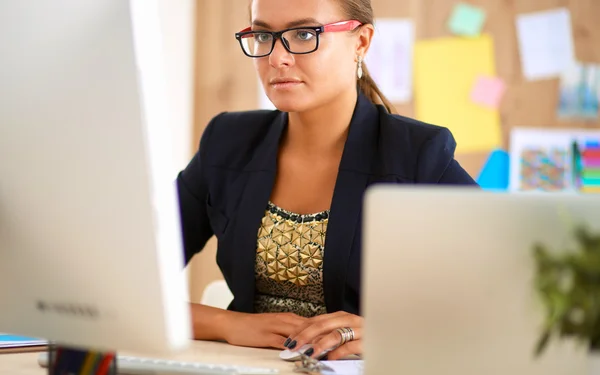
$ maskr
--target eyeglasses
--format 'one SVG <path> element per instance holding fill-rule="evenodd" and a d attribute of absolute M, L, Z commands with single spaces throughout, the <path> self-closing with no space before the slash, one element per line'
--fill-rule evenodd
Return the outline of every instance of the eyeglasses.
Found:
<path fill-rule="evenodd" d="M 264 31 L 252 31 L 251 28 L 247 28 L 235 34 L 245 55 L 254 58 L 264 57 L 270 55 L 274 48 L 277 39 L 281 39 L 284 48 L 291 54 L 308 54 L 317 50 L 319 46 L 319 37 L 321 33 L 328 32 L 352 31 L 363 24 L 361 22 L 354 20 L 343 21 L 325 25 L 311 27 L 307 26 L 291 28 L 276 32 Z"/>

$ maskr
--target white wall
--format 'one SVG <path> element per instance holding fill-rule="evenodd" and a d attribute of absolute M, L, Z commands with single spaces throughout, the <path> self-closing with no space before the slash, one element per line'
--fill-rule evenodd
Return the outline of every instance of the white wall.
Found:
<path fill-rule="evenodd" d="M 186 166 L 195 150 L 192 146 L 194 110 L 194 72 L 195 64 L 194 60 L 195 54 L 195 0 L 160 0 L 159 4 L 160 10 L 160 21 L 163 29 L 164 47 L 168 69 L 168 85 L 170 104 L 173 114 L 172 134 L 173 146 L 174 174 Z"/>
<path fill-rule="evenodd" d="M 173 158 L 173 169 L 171 177 L 175 179 L 177 173 L 187 165 L 195 150 L 192 146 L 194 113 L 195 63 L 196 21 L 196 0 L 159 0 L 159 12 L 164 44 L 163 49 L 166 60 L 167 70 L 169 107 L 172 111 L 171 116 L 172 120 L 171 131 Z M 187 266 L 182 273 L 183 278 L 189 279 L 189 269 Z"/>

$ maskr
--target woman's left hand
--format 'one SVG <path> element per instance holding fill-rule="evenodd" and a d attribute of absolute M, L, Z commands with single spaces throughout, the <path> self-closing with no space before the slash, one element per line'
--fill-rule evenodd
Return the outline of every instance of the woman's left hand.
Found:
<path fill-rule="evenodd" d="M 328 360 L 334 360 L 355 354 L 359 355 L 362 354 L 362 347 L 363 317 L 340 311 L 335 313 L 321 315 L 310 319 L 304 324 L 286 340 L 287 345 L 284 345 L 291 350 L 297 349 L 306 344 L 312 344 L 312 348 L 305 352 L 305 354 L 314 357 L 328 350 L 334 349 L 327 354 Z M 336 330 L 340 328 L 351 328 L 354 333 L 354 339 L 345 343 L 340 346 L 342 338 L 341 334 Z"/>

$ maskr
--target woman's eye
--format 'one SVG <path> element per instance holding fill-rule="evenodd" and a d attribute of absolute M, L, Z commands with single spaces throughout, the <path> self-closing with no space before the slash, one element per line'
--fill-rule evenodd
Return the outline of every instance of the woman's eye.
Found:
<path fill-rule="evenodd" d="M 296 35 L 297 38 L 303 41 L 308 41 L 312 39 L 315 36 L 313 32 L 304 30 L 299 30 Z"/>
<path fill-rule="evenodd" d="M 262 43 L 271 41 L 270 40 L 271 36 L 270 34 L 262 33 L 256 33 L 255 35 L 255 39 L 259 42 Z"/>

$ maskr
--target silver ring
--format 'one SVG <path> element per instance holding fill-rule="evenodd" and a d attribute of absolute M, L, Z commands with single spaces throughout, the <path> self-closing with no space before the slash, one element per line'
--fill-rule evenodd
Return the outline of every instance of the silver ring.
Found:
<path fill-rule="evenodd" d="M 345 335 L 345 331 L 341 328 L 336 329 L 336 331 L 340 334 L 341 340 L 339 344 L 338 343 L 338 347 L 341 346 L 345 343 L 346 336 Z"/>
<path fill-rule="evenodd" d="M 343 327 L 345 328 L 339 328 L 335 330 L 340 334 L 341 338 L 340 344 L 337 346 L 341 346 L 343 345 L 347 342 L 352 341 L 355 339 L 355 333 L 353 329 L 348 327 Z"/>
<path fill-rule="evenodd" d="M 353 329 L 349 327 L 347 329 L 346 327 L 348 334 L 349 337 L 347 341 L 353 341 L 355 338 L 355 333 Z"/>

